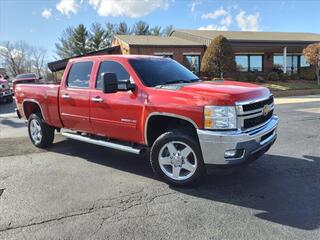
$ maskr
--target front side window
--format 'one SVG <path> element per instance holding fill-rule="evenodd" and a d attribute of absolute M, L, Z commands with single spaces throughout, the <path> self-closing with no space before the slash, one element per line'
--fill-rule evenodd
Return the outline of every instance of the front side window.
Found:
<path fill-rule="evenodd" d="M 96 88 L 98 89 L 102 89 L 102 74 L 105 73 L 115 73 L 117 76 L 117 80 L 128 80 L 130 79 L 130 75 L 129 74 L 126 70 L 120 63 L 113 61 L 105 61 L 100 64 L 100 65 L 96 83 Z"/>
<path fill-rule="evenodd" d="M 93 64 L 92 62 L 79 62 L 73 64 L 69 72 L 69 74 L 67 80 L 67 85 L 68 87 L 83 88 L 88 88 L 89 86 L 89 82 L 92 68 Z"/>
<path fill-rule="evenodd" d="M 151 59 L 144 58 L 139 59 L 131 59 L 130 62 L 135 71 L 139 76 L 144 85 L 149 87 L 153 87 L 162 85 L 178 83 L 189 83 L 199 81 L 198 77 L 190 71 L 185 67 L 173 60 L 168 58 L 149 58 Z"/>
<path fill-rule="evenodd" d="M 184 65 L 191 71 L 195 74 L 199 74 L 200 70 L 200 56 L 198 55 L 185 55 L 184 58 L 185 58 L 184 61 Z"/>

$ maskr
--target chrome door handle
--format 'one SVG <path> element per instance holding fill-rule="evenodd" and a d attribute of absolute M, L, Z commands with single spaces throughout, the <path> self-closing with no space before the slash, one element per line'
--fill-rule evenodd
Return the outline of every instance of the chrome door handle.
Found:
<path fill-rule="evenodd" d="M 70 99 L 70 96 L 68 94 L 64 94 L 60 96 L 65 99 Z"/>
<path fill-rule="evenodd" d="M 99 97 L 94 97 L 90 99 L 92 100 L 90 101 L 97 102 L 103 102 L 103 99 Z"/>

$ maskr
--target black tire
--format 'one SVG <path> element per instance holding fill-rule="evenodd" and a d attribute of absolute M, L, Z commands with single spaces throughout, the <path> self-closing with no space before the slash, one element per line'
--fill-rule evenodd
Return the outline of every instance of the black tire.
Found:
<path fill-rule="evenodd" d="M 206 173 L 201 151 L 198 141 L 193 137 L 188 134 L 186 130 L 176 129 L 165 133 L 158 137 L 152 145 L 150 155 L 150 159 L 151 165 L 154 171 L 159 177 L 170 185 L 178 187 L 193 186 L 199 183 L 202 178 Z M 159 154 L 161 149 L 169 142 L 181 142 L 188 145 L 193 151 L 196 156 L 197 160 L 196 169 L 192 176 L 186 179 L 182 180 L 176 180 L 166 175 L 163 171 L 160 166 L 159 159 Z M 173 172 L 173 165 L 172 170 Z"/>
<path fill-rule="evenodd" d="M 32 114 L 29 116 L 28 123 L 28 131 L 30 139 L 35 146 L 39 148 L 43 148 L 47 147 L 52 144 L 52 143 L 54 139 L 54 128 L 45 123 L 41 115 L 42 114 L 36 113 L 38 114 Z M 41 135 L 41 139 L 39 139 L 39 141 L 34 140 L 31 133 L 31 125 L 33 121 L 35 121 L 39 124 L 40 128 Z"/>

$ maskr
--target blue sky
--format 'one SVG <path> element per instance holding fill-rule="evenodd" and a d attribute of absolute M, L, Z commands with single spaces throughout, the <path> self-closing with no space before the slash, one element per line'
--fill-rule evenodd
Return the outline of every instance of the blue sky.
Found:
<path fill-rule="evenodd" d="M 165 26 L 173 24 L 175 28 L 232 30 L 237 31 L 251 30 L 256 31 L 279 31 L 320 33 L 320 1 L 316 0 L 284 1 L 279 0 L 251 1 L 191 0 L 77 0 L 0 0 L 0 41 L 13 41 L 24 40 L 33 45 L 40 46 L 47 49 L 49 54 L 49 59 L 55 59 L 55 43 L 66 27 L 75 26 L 82 23 L 89 27 L 95 21 L 104 24 L 108 22 L 117 23 L 124 20 L 130 25 L 139 20 L 147 21 L 151 26 L 156 25 Z"/>

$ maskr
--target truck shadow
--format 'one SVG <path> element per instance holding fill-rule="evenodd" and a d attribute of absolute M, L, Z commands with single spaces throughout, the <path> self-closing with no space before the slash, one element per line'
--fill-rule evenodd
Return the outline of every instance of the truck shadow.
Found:
<path fill-rule="evenodd" d="M 306 230 L 311 230 L 319 228 L 320 224 L 320 157 L 310 156 L 303 156 L 303 158 L 298 158 L 267 154 L 260 159 L 249 166 L 235 171 L 220 172 L 208 175 L 198 187 L 192 188 L 172 188 L 176 191 L 188 195 L 209 200 L 208 204 L 213 204 L 213 202 L 219 202 L 243 207 L 253 209 L 253 215 L 261 219 L 279 224 Z M 147 158 L 108 149 L 71 140 L 64 140 L 55 144 L 48 150 L 59 153 L 79 157 L 91 162 L 109 167 L 126 172 L 128 172 L 150 178 L 157 179 L 153 173 Z"/>

